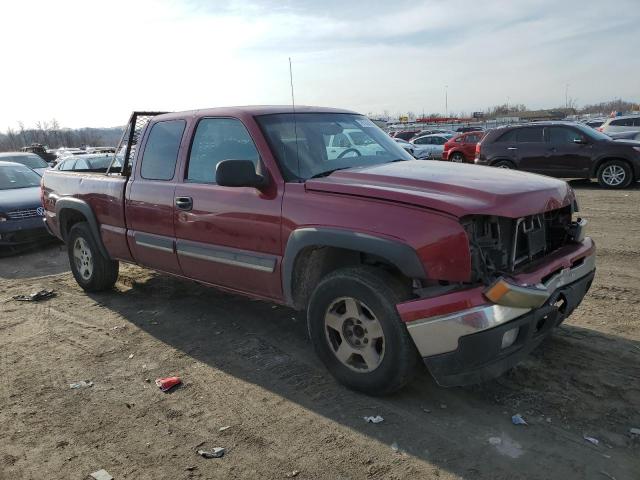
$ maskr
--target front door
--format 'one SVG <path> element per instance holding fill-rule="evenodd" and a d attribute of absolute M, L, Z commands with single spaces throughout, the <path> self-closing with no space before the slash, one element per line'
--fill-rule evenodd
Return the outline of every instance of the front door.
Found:
<path fill-rule="evenodd" d="M 175 235 L 173 221 L 176 164 L 186 122 L 183 120 L 160 121 L 153 125 L 147 138 L 141 158 L 135 168 L 134 178 L 128 183 L 126 197 L 126 213 L 129 247 L 136 262 L 155 269 L 177 274 L 181 273 L 175 249 Z"/>
<path fill-rule="evenodd" d="M 570 127 L 562 126 L 553 126 L 545 128 L 545 133 L 547 144 L 547 158 L 546 162 L 547 166 L 548 174 L 558 177 L 571 178 L 589 178 L 590 172 L 592 145 L 584 134 Z"/>
<path fill-rule="evenodd" d="M 279 298 L 282 293 L 279 269 L 281 247 L 280 236 L 281 206 L 282 194 L 273 181 L 262 191 L 246 187 L 222 187 L 215 184 L 215 168 L 221 160 L 252 160 L 259 172 L 264 170 L 253 140 L 242 122 L 234 118 L 202 118 L 197 124 L 182 181 L 178 182 L 175 193 L 176 207 L 174 216 L 178 259 L 185 276 L 223 287 L 272 298 Z"/>

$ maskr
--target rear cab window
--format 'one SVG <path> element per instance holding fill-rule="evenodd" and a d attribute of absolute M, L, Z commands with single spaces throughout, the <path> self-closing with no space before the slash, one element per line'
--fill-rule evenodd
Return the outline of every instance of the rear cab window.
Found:
<path fill-rule="evenodd" d="M 152 127 L 147 140 L 141 163 L 141 177 L 148 180 L 159 180 L 166 181 L 171 180 L 174 176 L 179 149 L 186 124 L 185 120 L 170 120 L 155 123 Z"/>

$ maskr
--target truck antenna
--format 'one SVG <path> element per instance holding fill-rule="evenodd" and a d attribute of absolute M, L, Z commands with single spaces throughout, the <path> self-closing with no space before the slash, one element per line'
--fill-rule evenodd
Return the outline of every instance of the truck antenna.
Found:
<path fill-rule="evenodd" d="M 293 114 L 294 126 L 294 131 L 296 146 L 296 155 L 297 167 L 298 171 L 297 173 L 300 177 L 300 162 L 298 145 L 297 124 L 295 105 L 294 89 L 292 69 L 292 64 L 291 57 L 289 57 L 289 66 L 290 80 L 291 94 Z"/>

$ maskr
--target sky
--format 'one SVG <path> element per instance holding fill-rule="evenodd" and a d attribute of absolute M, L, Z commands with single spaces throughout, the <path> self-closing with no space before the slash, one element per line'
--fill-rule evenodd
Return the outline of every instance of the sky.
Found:
<path fill-rule="evenodd" d="M 580 105 L 620 98 L 640 102 L 640 0 L 563 0 L 367 0 L 247 0 L 153 0 L 7 0 L 0 8 L 0 38 L 2 66 L 0 77 L 0 131 L 55 118 L 64 128 L 122 126 L 132 110 L 181 110 L 229 105 L 290 104 L 289 56 L 292 60 L 296 104 L 342 107 L 365 113 L 445 112 L 445 95 L 448 113 L 480 111 L 494 105 L 522 103 L 533 109 L 564 106 L 566 93 Z"/>

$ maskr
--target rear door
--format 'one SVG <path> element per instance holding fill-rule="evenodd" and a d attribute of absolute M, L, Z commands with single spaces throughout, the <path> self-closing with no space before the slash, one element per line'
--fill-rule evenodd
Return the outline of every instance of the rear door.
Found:
<path fill-rule="evenodd" d="M 553 126 L 545 128 L 545 137 L 547 144 L 547 151 L 545 163 L 547 174 L 558 177 L 571 178 L 588 178 L 591 164 L 592 144 L 585 135 L 577 130 L 567 126 Z"/>
<path fill-rule="evenodd" d="M 481 140 L 481 134 L 477 133 L 466 134 L 462 139 L 462 148 L 464 156 L 467 161 L 472 161 L 474 157 L 475 153 L 476 144 Z"/>
<path fill-rule="evenodd" d="M 222 187 L 215 183 L 215 168 L 221 160 L 251 160 L 259 171 L 265 171 L 253 139 L 244 124 L 237 118 L 202 118 L 196 125 L 184 172 L 175 192 L 176 202 L 181 201 L 185 206 L 178 205 L 174 214 L 178 257 L 182 271 L 185 276 L 222 287 L 272 298 L 279 298 L 283 292 L 277 268 L 281 251 L 280 230 L 282 193 L 274 182 L 263 191 L 247 187 Z"/>
<path fill-rule="evenodd" d="M 514 152 L 517 160 L 517 165 L 519 169 L 535 173 L 550 174 L 546 162 L 546 156 L 547 145 L 545 144 L 542 126 L 533 126 L 531 127 L 523 127 L 516 130 L 516 143 Z"/>
<path fill-rule="evenodd" d="M 138 263 L 159 270 L 177 274 L 181 273 L 175 249 L 175 235 L 173 221 L 176 166 L 187 121 L 181 119 L 156 122 L 152 125 L 143 146 L 142 155 L 136 162 L 134 177 L 128 184 L 125 204 L 129 244 L 133 257 Z"/>

